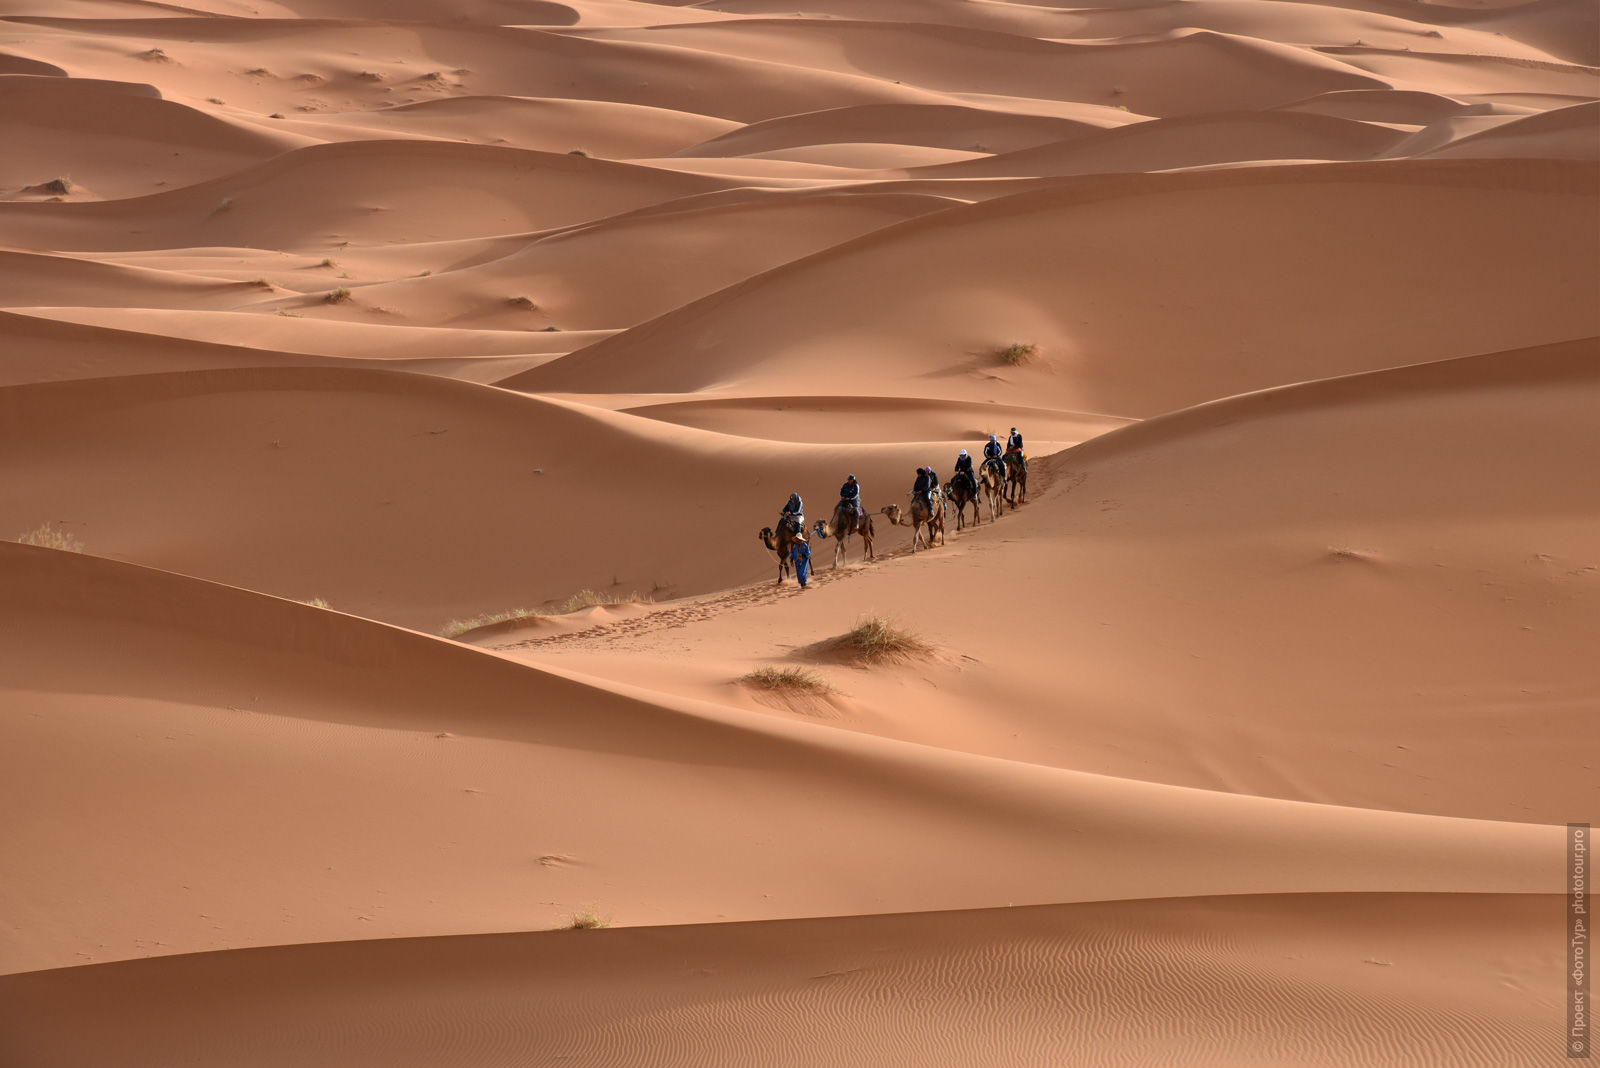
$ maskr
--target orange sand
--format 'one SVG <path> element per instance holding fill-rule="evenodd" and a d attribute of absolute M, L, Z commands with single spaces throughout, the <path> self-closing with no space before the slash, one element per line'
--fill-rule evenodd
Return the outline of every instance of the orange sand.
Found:
<path fill-rule="evenodd" d="M 18 0 L 0 20 L 0 536 L 44 531 L 82 551 L 0 541 L 0 1032 L 5 1065 L 532 1065 L 1537 1064 L 1562 1059 L 1561 825 L 1597 816 L 1600 602 L 1600 14 L 1585 0 L 1423 4 L 1226 0 L 1084 9 L 984 0 L 652 3 L 641 0 Z M 922 552 L 878 513 L 875 562 L 816 538 L 812 588 L 801 594 L 755 537 L 793 489 L 824 519 L 849 471 L 872 509 L 905 502 L 911 473 L 1017 425 L 1029 437 L 1029 500 Z M 864 664 L 832 643 L 866 616 L 888 617 L 926 643 L 916 656 Z M 764 666 L 813 672 L 819 693 L 764 690 L 744 678 Z M 590 913 L 613 930 L 557 931 Z"/>

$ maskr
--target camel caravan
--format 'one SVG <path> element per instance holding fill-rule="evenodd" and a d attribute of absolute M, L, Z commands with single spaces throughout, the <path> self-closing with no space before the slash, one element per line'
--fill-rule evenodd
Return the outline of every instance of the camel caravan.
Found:
<path fill-rule="evenodd" d="M 967 507 L 971 506 L 973 526 L 979 525 L 982 508 L 986 507 L 991 523 L 997 520 L 1008 505 L 1014 508 L 1026 499 L 1027 465 L 1022 436 L 1014 426 L 1004 447 L 993 434 L 983 448 L 984 459 L 976 471 L 967 449 L 960 450 L 951 480 L 941 485 L 931 465 L 918 468 L 905 510 L 896 504 L 885 505 L 879 512 L 892 525 L 913 527 L 911 551 L 944 543 L 947 519 L 953 511 L 957 532 L 965 528 Z M 858 535 L 863 543 L 863 561 L 875 560 L 873 515 L 862 504 L 860 484 L 852 473 L 841 487 L 839 500 L 830 520 L 817 519 L 812 532 L 818 538 L 835 540 L 833 566 L 837 569 L 845 560 L 849 538 Z M 810 550 L 801 495 L 794 491 L 781 510 L 777 528 L 763 527 L 758 535 L 763 545 L 777 556 L 779 585 L 793 572 L 805 589 L 810 566 Z"/>

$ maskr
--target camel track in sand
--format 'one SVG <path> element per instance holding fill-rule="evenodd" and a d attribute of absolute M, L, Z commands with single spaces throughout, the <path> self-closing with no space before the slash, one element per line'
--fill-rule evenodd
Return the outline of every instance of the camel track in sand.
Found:
<path fill-rule="evenodd" d="M 735 612 L 772 603 L 783 597 L 799 595 L 801 588 L 791 583 L 762 583 L 747 585 L 704 596 L 628 619 L 616 620 L 576 630 L 487 647 L 498 652 L 563 645 L 605 644 L 646 634 L 676 629 L 709 619 L 724 612 Z M 866 563 L 851 564 L 843 566 L 812 570 L 811 585 L 822 586 L 849 579 L 863 573 Z M 1035 460 L 1030 476 L 1035 480 L 1027 502 L 1048 491 L 1054 480 L 1044 473 L 1044 467 Z M 874 562 L 886 561 L 913 555 L 908 545 L 894 550 L 880 552 Z M 973 532 L 996 525 L 991 520 L 976 528 Z M 822 541 L 814 542 L 814 553 Z"/>

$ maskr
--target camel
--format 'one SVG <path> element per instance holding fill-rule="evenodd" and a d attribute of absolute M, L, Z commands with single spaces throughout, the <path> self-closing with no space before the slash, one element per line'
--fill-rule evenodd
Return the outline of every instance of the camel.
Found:
<path fill-rule="evenodd" d="M 777 554 L 779 568 L 777 585 L 781 585 L 791 569 L 790 552 L 795 543 L 804 539 L 803 531 L 797 532 L 787 523 L 781 523 L 776 535 L 771 527 L 763 527 L 758 536 L 767 549 Z"/>
<path fill-rule="evenodd" d="M 971 504 L 974 514 L 973 522 L 976 527 L 981 519 L 978 494 L 971 489 L 964 478 L 957 476 L 944 485 L 944 495 L 956 513 L 958 533 L 965 528 L 964 510 L 967 504 Z"/>
<path fill-rule="evenodd" d="M 987 459 L 984 463 L 979 474 L 981 491 L 988 504 L 993 523 L 1004 510 L 1005 502 L 1005 474 L 1003 462 Z"/>
<path fill-rule="evenodd" d="M 833 567 L 837 568 L 843 563 L 848 539 L 852 534 L 860 534 L 864 547 L 864 560 L 869 561 L 875 558 L 873 542 L 874 534 L 871 516 L 860 509 L 841 501 L 836 507 L 831 522 L 818 519 L 813 530 L 819 538 L 834 538 L 836 542 Z"/>
<path fill-rule="evenodd" d="M 1004 457 L 1007 480 L 1006 487 L 1008 501 L 1014 508 L 1019 501 L 1026 499 L 1027 472 L 1022 455 L 1009 451 Z"/>
<path fill-rule="evenodd" d="M 925 504 L 913 496 L 908 517 L 898 505 L 885 505 L 881 512 L 896 526 L 911 525 L 913 529 L 912 552 L 915 553 L 919 539 L 923 536 L 922 528 L 927 527 L 926 544 L 930 549 L 933 545 L 933 536 L 936 532 L 942 545 L 945 540 L 945 510 L 942 496 L 936 492 L 930 495 L 930 504 Z"/>

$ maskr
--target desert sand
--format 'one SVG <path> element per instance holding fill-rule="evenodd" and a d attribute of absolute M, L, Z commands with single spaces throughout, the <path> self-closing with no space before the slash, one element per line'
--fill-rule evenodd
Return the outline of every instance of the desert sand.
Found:
<path fill-rule="evenodd" d="M 1600 817 L 1600 10 L 1588 0 L 1218 0 L 1073 8 L 1006 0 L 707 0 L 14 0 L 0 7 L 0 539 L 0 1034 L 5 1066 L 1532 1064 L 1564 1061 L 1563 825 Z M 1018 426 L 1029 443 L 1026 497 L 919 546 L 880 509 L 907 505 L 912 474 Z M 873 514 L 875 560 L 814 533 L 811 585 L 802 591 L 757 537 L 793 489 L 825 520 L 849 472 Z M 876 659 L 844 639 L 877 619 L 907 645 Z"/>

